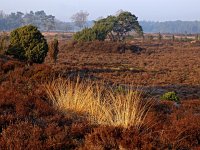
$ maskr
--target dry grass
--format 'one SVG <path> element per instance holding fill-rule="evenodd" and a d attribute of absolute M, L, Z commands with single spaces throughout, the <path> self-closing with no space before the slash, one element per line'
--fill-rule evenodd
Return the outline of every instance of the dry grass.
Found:
<path fill-rule="evenodd" d="M 65 113 L 75 112 L 79 114 L 85 114 L 80 117 L 85 117 L 93 124 L 98 124 L 114 126 L 121 126 L 127 128 L 130 126 L 134 126 L 138 128 L 143 124 L 146 115 L 151 105 L 151 102 L 147 102 L 142 101 L 141 96 L 138 92 L 135 92 L 128 88 L 125 92 L 116 92 L 111 89 L 113 88 L 106 88 L 106 87 L 91 81 L 80 81 L 78 77 L 76 82 L 59 78 L 59 79 L 54 80 L 45 84 L 45 88 L 50 100 L 52 100 L 54 106 L 59 110 Z"/>

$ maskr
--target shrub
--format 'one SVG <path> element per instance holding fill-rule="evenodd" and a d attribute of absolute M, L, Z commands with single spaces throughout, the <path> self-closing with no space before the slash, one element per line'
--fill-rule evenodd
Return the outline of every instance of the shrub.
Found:
<path fill-rule="evenodd" d="M 21 27 L 16 29 L 11 32 L 10 39 L 10 44 L 8 49 L 6 53 L 10 55 L 12 55 L 16 58 L 21 59 L 19 60 L 24 60 L 30 63 L 42 63 L 44 60 L 48 51 L 48 46 L 46 40 L 39 30 L 38 31 L 37 27 L 30 25 L 26 25 L 28 26 Z"/>
<path fill-rule="evenodd" d="M 158 40 L 160 43 L 163 37 L 161 33 L 159 33 L 158 36 Z"/>
<path fill-rule="evenodd" d="M 173 34 L 172 36 L 172 40 L 174 43 L 175 39 L 175 36 Z"/>
<path fill-rule="evenodd" d="M 57 39 L 54 39 L 54 40 L 50 42 L 49 47 L 49 51 L 51 59 L 55 62 L 53 63 L 56 63 L 57 57 L 59 50 L 58 46 L 59 44 Z"/>
<path fill-rule="evenodd" d="M 148 39 L 149 41 L 153 41 L 154 38 L 153 35 L 148 35 Z"/>
<path fill-rule="evenodd" d="M 73 37 L 74 40 L 81 41 L 92 41 L 96 39 L 96 35 L 93 29 L 89 28 L 86 28 L 81 31 L 76 33 Z"/>
<path fill-rule="evenodd" d="M 175 92 L 166 92 L 168 93 L 164 93 L 161 97 L 162 100 L 171 100 L 169 101 L 179 102 L 179 98 Z"/>

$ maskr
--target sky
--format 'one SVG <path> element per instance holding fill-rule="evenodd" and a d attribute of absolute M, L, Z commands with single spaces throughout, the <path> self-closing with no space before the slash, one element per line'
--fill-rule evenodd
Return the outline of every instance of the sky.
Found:
<path fill-rule="evenodd" d="M 200 21 L 200 10 L 199 8 L 200 4 L 200 0 L 0 0 L 0 10 L 2 10 L 6 13 L 8 13 L 20 11 L 24 13 L 29 12 L 32 10 L 35 11 L 43 10 L 49 15 L 54 15 L 58 19 L 64 21 L 70 21 L 71 16 L 81 10 L 89 12 L 89 20 L 95 20 L 100 17 L 105 17 L 109 15 L 114 15 L 120 9 L 132 12 L 134 14 L 138 17 L 138 20 L 155 21 L 172 21 L 176 20 L 191 21 L 197 20 Z"/>

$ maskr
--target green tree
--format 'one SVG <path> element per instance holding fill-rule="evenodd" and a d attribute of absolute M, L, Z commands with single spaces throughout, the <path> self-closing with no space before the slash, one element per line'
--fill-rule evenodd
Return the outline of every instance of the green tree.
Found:
<path fill-rule="evenodd" d="M 100 38 L 98 38 L 99 36 L 97 35 L 98 40 L 99 39 L 104 39 L 103 40 L 108 36 L 109 39 L 113 41 L 123 41 L 125 38 L 128 32 L 133 31 L 133 30 L 140 35 L 143 35 L 143 31 L 141 25 L 140 27 L 138 20 L 137 22 L 137 17 L 129 12 L 123 11 L 117 16 L 108 16 L 107 18 L 99 20 L 100 21 L 95 22 L 94 28 L 96 32 L 97 33 L 101 35 Z"/>
<path fill-rule="evenodd" d="M 44 30 L 47 31 L 55 29 L 55 16 L 49 15 L 48 15 L 42 10 L 43 11 L 39 11 L 35 12 L 33 17 L 34 17 L 33 25 L 37 26 L 40 30 Z M 32 13 L 31 15 L 30 13 L 28 17 L 32 17 Z"/>
<path fill-rule="evenodd" d="M 31 10 L 30 13 L 26 13 L 23 18 L 24 24 L 25 25 L 29 25 L 30 24 L 34 25 L 34 21 L 36 20 L 34 14 L 33 10 L 32 12 Z"/>
<path fill-rule="evenodd" d="M 27 61 L 29 63 L 42 63 L 44 60 L 46 56 L 48 51 L 48 47 L 47 42 L 43 35 L 41 33 L 37 28 L 37 27 L 30 25 L 22 27 L 16 29 L 11 32 L 10 37 L 10 44 L 8 49 L 6 53 L 9 55 L 12 55 L 17 58 L 21 60 Z"/>
<path fill-rule="evenodd" d="M 91 30 L 92 31 L 87 33 L 91 33 L 91 32 L 95 34 L 95 39 L 100 40 L 105 40 L 107 36 L 111 41 L 123 41 L 125 38 L 128 32 L 133 31 L 141 35 L 143 35 L 143 31 L 141 25 L 140 27 L 138 20 L 137 22 L 137 17 L 129 12 L 123 12 L 116 16 L 109 16 L 106 18 L 101 19 L 97 21 L 95 21 L 94 25 L 91 29 Z M 83 37 L 79 34 L 85 34 L 85 32 L 78 32 L 79 37 Z"/>
<path fill-rule="evenodd" d="M 134 31 L 140 35 L 143 35 L 143 31 L 141 26 L 140 26 L 138 21 L 136 20 L 138 19 L 135 15 L 130 13 L 131 12 L 124 12 L 120 13 L 117 17 L 117 22 L 114 27 L 113 30 L 116 34 L 118 42 L 119 41 L 120 41 L 124 40 L 127 33 L 134 30 Z"/>
<path fill-rule="evenodd" d="M 113 30 L 117 23 L 117 18 L 114 16 L 109 16 L 106 18 L 101 19 L 97 21 L 96 21 L 92 29 L 93 29 L 96 35 L 96 39 L 98 40 L 102 40 L 102 41 L 106 39 L 107 35 L 112 41 L 115 41 L 115 38 Z"/>

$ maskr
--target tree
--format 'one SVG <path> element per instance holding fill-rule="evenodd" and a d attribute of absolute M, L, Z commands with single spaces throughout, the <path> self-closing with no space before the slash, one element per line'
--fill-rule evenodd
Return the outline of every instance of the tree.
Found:
<path fill-rule="evenodd" d="M 129 31 L 134 31 L 140 35 L 143 35 L 143 31 L 141 25 L 140 27 L 138 20 L 137 22 L 137 17 L 129 12 L 123 12 L 117 16 L 109 16 L 106 18 L 101 19 L 97 21 L 95 21 L 94 25 L 91 29 L 92 32 L 94 33 L 97 40 L 105 40 L 107 36 L 111 41 L 124 41 L 125 37 Z M 79 32 L 76 34 L 85 34 L 85 32 Z M 90 33 L 92 33 L 91 32 L 87 32 Z M 81 37 L 81 35 L 78 36 Z"/>
<path fill-rule="evenodd" d="M 30 11 L 30 13 L 26 13 L 23 18 L 24 21 L 24 25 L 29 25 L 30 24 L 35 25 L 34 20 L 35 22 L 35 16 L 33 11 Z"/>
<path fill-rule="evenodd" d="M 117 23 L 117 18 L 114 16 L 109 16 L 106 18 L 101 19 L 97 21 L 96 21 L 92 29 L 93 29 L 96 34 L 96 39 L 101 40 L 105 40 L 107 36 L 113 41 L 115 40 L 115 39 L 114 35 L 113 30 L 115 27 Z"/>
<path fill-rule="evenodd" d="M 3 10 L 0 10 L 0 19 L 2 19 L 6 17 L 6 15 Z"/>
<path fill-rule="evenodd" d="M 66 23 L 65 26 L 64 30 L 68 32 L 74 31 L 72 30 L 74 29 L 72 24 L 68 23 Z"/>
<path fill-rule="evenodd" d="M 138 19 L 135 15 L 130 12 L 124 12 L 120 13 L 117 17 L 117 22 L 114 27 L 113 30 L 116 34 L 117 40 L 120 41 L 124 40 L 125 37 L 127 33 L 134 30 L 134 31 L 140 35 L 143 35 L 143 31 L 141 26 L 140 26 L 138 21 L 136 20 Z"/>
<path fill-rule="evenodd" d="M 21 60 L 26 61 L 29 63 L 27 64 L 34 63 L 42 63 L 44 60 L 46 56 L 48 51 L 48 47 L 47 42 L 43 35 L 41 33 L 37 28 L 37 27 L 30 25 L 22 27 L 16 29 L 11 32 L 10 37 L 10 44 L 8 49 L 6 52 L 6 54 L 11 55 Z"/>
<path fill-rule="evenodd" d="M 44 30 L 47 31 L 55 29 L 55 16 L 49 15 L 48 15 L 42 10 L 43 11 L 38 11 L 34 13 L 33 11 L 30 11 L 30 13 L 25 14 L 23 18 L 25 26 L 26 25 L 31 24 L 38 27 L 40 30 Z"/>
<path fill-rule="evenodd" d="M 35 13 L 35 17 L 34 24 L 39 28 L 41 29 L 39 30 L 44 30 L 45 23 L 46 19 L 46 14 L 43 10 L 41 11 L 36 11 Z"/>
<path fill-rule="evenodd" d="M 49 15 L 48 14 L 45 18 L 44 23 L 45 30 L 48 31 L 55 29 L 55 16 Z"/>
<path fill-rule="evenodd" d="M 0 30 L 5 30 L 5 28 L 7 25 L 6 17 L 7 17 L 5 13 L 1 10 L 0 11 Z"/>
<path fill-rule="evenodd" d="M 6 17 L 6 22 L 7 26 L 6 29 L 14 29 L 22 25 L 23 25 L 23 15 L 25 15 L 21 12 L 16 12 L 18 13 L 12 13 Z"/>
<path fill-rule="evenodd" d="M 44 30 L 47 31 L 55 29 L 55 16 L 49 15 L 47 15 L 43 10 L 41 11 L 36 11 L 35 13 L 32 11 L 28 12 L 30 13 L 23 14 L 22 12 L 12 13 L 8 15 L 4 14 L 3 11 L 0 11 L 0 30 L 9 30 L 17 28 L 21 26 L 27 25 L 31 24 L 38 27 L 40 30 Z"/>
<path fill-rule="evenodd" d="M 71 17 L 71 19 L 75 24 L 77 26 L 81 29 L 83 28 L 86 23 L 87 19 L 89 15 L 89 13 L 87 12 L 85 12 L 81 10 L 81 11 L 78 12 Z"/>

